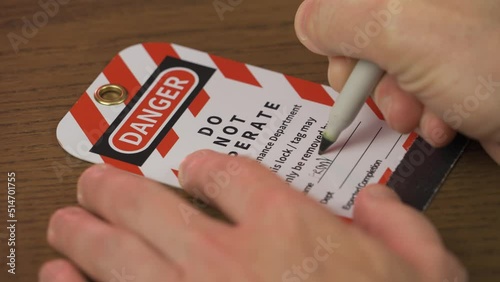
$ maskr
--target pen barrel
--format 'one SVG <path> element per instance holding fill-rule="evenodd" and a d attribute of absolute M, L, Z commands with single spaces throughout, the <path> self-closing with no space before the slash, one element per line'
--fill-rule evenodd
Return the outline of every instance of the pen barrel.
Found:
<path fill-rule="evenodd" d="M 385 72 L 375 64 L 364 60 L 359 60 L 346 83 L 330 114 L 328 125 L 325 131 L 326 137 L 336 140 L 342 131 L 350 125 L 354 120 L 368 97 L 373 91 L 384 73 Z"/>

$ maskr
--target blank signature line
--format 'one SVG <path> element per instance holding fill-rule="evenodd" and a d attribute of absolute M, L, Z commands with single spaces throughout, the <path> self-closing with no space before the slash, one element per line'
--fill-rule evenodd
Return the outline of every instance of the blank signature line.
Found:
<path fill-rule="evenodd" d="M 382 129 L 382 127 L 381 127 L 376 134 L 367 147 L 356 163 L 339 188 L 340 190 L 345 183 L 352 173 L 353 171 L 359 163 L 360 161 L 363 157 L 374 141 Z"/>

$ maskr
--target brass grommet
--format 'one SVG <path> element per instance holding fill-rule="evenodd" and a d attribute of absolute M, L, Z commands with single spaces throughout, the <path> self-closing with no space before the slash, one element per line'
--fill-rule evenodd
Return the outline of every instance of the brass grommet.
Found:
<path fill-rule="evenodd" d="M 119 85 L 113 84 L 108 84 L 100 87 L 95 91 L 94 96 L 97 102 L 103 105 L 110 106 L 117 105 L 122 103 L 126 100 L 128 95 L 127 90 L 123 87 Z"/>

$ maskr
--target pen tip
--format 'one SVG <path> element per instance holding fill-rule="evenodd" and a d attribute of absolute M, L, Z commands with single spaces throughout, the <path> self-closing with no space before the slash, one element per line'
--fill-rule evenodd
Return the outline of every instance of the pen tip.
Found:
<path fill-rule="evenodd" d="M 334 142 L 327 140 L 326 138 L 322 138 L 320 145 L 319 152 L 320 155 L 322 155 Z"/>

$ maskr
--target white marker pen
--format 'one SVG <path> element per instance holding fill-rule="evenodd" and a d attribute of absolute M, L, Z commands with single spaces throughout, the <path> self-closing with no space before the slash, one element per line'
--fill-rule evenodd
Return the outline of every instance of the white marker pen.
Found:
<path fill-rule="evenodd" d="M 371 94 L 385 72 L 375 64 L 364 60 L 359 60 L 353 70 L 341 92 L 340 96 L 334 105 L 329 116 L 329 120 L 321 141 L 319 152 L 321 154 L 331 146 L 338 138 L 343 130 L 347 128 L 354 120 L 360 111 L 367 98 Z"/>

